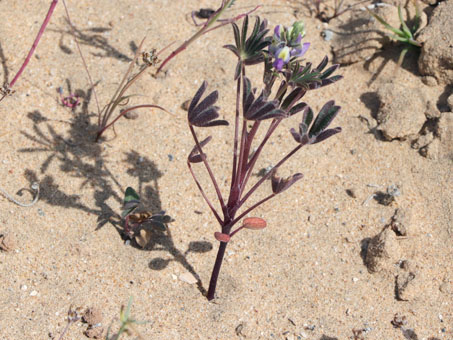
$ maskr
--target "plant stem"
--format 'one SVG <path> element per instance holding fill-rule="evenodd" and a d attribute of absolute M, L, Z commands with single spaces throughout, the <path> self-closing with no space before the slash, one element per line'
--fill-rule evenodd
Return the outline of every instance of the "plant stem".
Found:
<path fill-rule="evenodd" d="M 100 138 L 104 131 L 114 124 L 123 116 L 128 112 L 136 109 L 143 108 L 157 108 L 164 111 L 169 112 L 163 108 L 157 105 L 149 104 L 142 104 L 144 105 L 139 105 L 131 107 L 122 111 L 121 112 L 113 121 L 103 127 L 97 132 L 96 141 Z"/>
<path fill-rule="evenodd" d="M 218 185 L 213 173 L 207 161 L 206 155 L 205 155 L 199 142 L 195 132 L 192 125 L 188 124 L 193 137 L 197 146 L 198 151 L 203 160 L 203 162 L 207 170 L 211 180 L 213 184 L 220 203 L 223 213 L 226 214 L 226 207 Z"/>
<path fill-rule="evenodd" d="M 202 188 L 202 187 L 195 175 L 190 162 L 188 160 L 187 164 L 191 173 L 192 176 L 200 192 L 208 205 L 219 223 L 220 224 L 222 224 L 223 223 L 220 217 L 210 201 Z"/>
<path fill-rule="evenodd" d="M 225 252 L 227 244 L 228 243 L 222 242 L 220 242 L 220 243 L 216 259 L 213 270 L 211 276 L 209 287 L 207 295 L 207 298 L 210 302 L 213 298 L 214 299 L 217 281 L 219 275 Z"/>
<path fill-rule="evenodd" d="M 45 29 L 48 24 L 56 6 L 58 2 L 58 0 L 53 0 L 48 11 L 46 16 L 36 37 L 30 50 L 24 62 L 19 70 L 13 79 L 10 84 L 10 87 L 13 87 L 16 82 L 26 67 L 30 60 L 36 48 Z"/>
<path fill-rule="evenodd" d="M 247 193 L 241 200 L 239 205 L 242 205 L 250 196 L 266 179 L 270 177 L 273 172 L 277 169 L 295 153 L 303 146 L 303 144 L 299 144 L 273 167 L 272 171 L 269 172 L 258 181 Z"/>
<path fill-rule="evenodd" d="M 69 13 L 65 0 L 63 0 L 63 3 L 65 10 L 68 22 L 71 28 L 78 51 L 83 63 L 83 65 L 87 74 L 88 79 L 91 87 L 93 91 L 95 100 L 96 102 L 98 113 L 100 112 L 100 107 L 94 83 L 90 74 L 88 68 L 86 61 L 82 53 L 82 51 L 76 37 L 74 25 L 73 25 L 69 15 Z"/>

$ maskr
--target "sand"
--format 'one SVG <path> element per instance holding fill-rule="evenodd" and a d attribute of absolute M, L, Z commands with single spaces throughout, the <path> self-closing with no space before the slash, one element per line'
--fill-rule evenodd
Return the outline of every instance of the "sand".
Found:
<path fill-rule="evenodd" d="M 308 93 L 305 99 L 316 111 L 331 98 L 343 108 L 334 123 L 344 131 L 321 144 L 306 146 L 280 170 L 283 176 L 302 171 L 304 179 L 251 214 L 266 219 L 269 226 L 261 231 L 242 230 L 230 241 L 219 279 L 216 299 L 209 303 L 201 292 L 207 288 L 218 245 L 213 232 L 220 230 L 190 175 L 185 161 L 194 144 L 181 103 L 191 98 L 204 79 L 219 92 L 222 118 L 234 122 L 235 88 L 233 74 L 236 61 L 232 53 L 221 47 L 234 39 L 229 25 L 203 37 L 170 63 L 163 78 L 147 74 L 131 88 L 132 102 L 161 105 L 173 114 L 143 109 L 136 120 L 120 119 L 102 143 L 93 143 L 97 120 L 95 100 L 86 96 L 89 85 L 60 1 L 30 64 L 14 87 L 16 93 L 0 102 L 0 161 L 1 187 L 22 202 L 32 200 L 30 193 L 15 194 L 35 181 L 40 183 L 40 199 L 33 207 L 22 208 L 1 196 L 0 201 L 0 234 L 12 234 L 16 241 L 11 251 L 0 251 L 0 339 L 58 339 L 66 325 L 68 308 L 96 308 L 102 311 L 104 330 L 113 322 L 112 333 L 118 330 L 120 308 L 133 296 L 132 317 L 149 323 L 136 326 L 145 339 L 354 339 L 423 339 L 453 339 L 452 162 L 446 151 L 433 160 L 422 157 L 405 141 L 382 142 L 358 116 L 364 116 L 374 126 L 373 111 L 378 107 L 363 94 L 374 93 L 383 81 L 394 76 L 395 64 L 392 59 L 370 85 L 377 69 L 360 63 L 341 68 L 342 82 Z M 133 49 L 147 33 L 144 49 L 159 48 L 175 40 L 179 44 L 196 31 L 190 19 L 191 10 L 216 6 L 220 1 L 97 1 L 67 1 L 101 106 L 109 100 L 134 54 Z M 50 1 L 9 1 L 0 1 L 1 80 L 12 79 L 28 51 L 46 13 Z M 144 206 L 154 212 L 165 210 L 174 220 L 166 230 L 157 230 L 147 250 L 124 242 L 114 215 L 120 213 L 124 191 L 129 185 L 140 193 Z M 311 48 L 305 57 L 316 65 L 325 55 L 331 56 L 329 43 L 320 36 L 324 24 L 312 17 L 302 1 L 263 0 L 259 15 L 268 19 L 271 27 L 279 23 L 290 25 L 297 19 L 304 19 Z M 370 273 L 364 263 L 364 246 L 389 223 L 397 208 L 410 214 L 406 237 L 396 236 L 400 259 L 380 272 Z M 232 152 L 233 125 L 197 130 L 200 137 L 214 136 L 206 151 L 223 193 L 228 189 Z M 257 165 L 257 171 L 275 163 L 295 145 L 288 130 L 299 125 L 299 117 L 282 122 Z M 405 274 L 400 263 L 408 261 L 415 276 L 406 293 L 408 301 L 398 300 L 395 292 L 396 276 Z M 86 95 L 74 110 L 61 105 L 57 88 Z M 369 196 L 397 184 L 401 194 L 387 207 Z M 70 326 L 63 339 L 84 339 L 87 325 L 78 320 Z M 215 194 L 200 163 L 194 167 L 213 202 Z M 238 0 L 230 15 L 250 10 L 256 1 Z M 398 81 L 412 81 L 417 72 L 409 68 L 400 69 Z M 258 85 L 262 66 L 250 68 L 248 74 Z M 257 200 L 270 192 L 268 184 L 253 197 Z M 188 272 L 200 278 L 202 289 L 191 282 Z M 406 320 L 402 327 L 394 327 L 395 315 Z M 435 86 L 432 91 L 440 97 L 444 88 Z M 374 63 L 385 60 L 385 54 Z"/>

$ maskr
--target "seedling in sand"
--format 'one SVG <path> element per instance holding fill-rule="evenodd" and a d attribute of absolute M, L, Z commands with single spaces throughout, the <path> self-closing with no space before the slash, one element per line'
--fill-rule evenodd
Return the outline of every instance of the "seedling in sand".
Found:
<path fill-rule="evenodd" d="M 159 226 L 165 228 L 166 225 L 174 220 L 170 216 L 166 215 L 163 211 L 157 214 L 153 214 L 152 212 L 146 211 L 135 213 L 134 212 L 140 204 L 140 198 L 137 192 L 133 188 L 129 187 L 126 190 L 123 205 L 123 210 L 121 216 L 124 220 L 124 227 L 123 232 L 127 237 L 132 238 L 134 234 L 135 229 L 139 227 L 144 223 L 150 223 L 154 226 Z"/>
<path fill-rule="evenodd" d="M 410 48 L 421 49 L 422 44 L 416 40 L 417 33 L 420 26 L 420 10 L 417 1 L 413 0 L 416 12 L 415 16 L 412 21 L 412 25 L 410 28 L 404 20 L 402 14 L 401 5 L 398 6 L 398 14 L 401 26 L 400 28 L 396 28 L 387 23 L 383 18 L 378 15 L 367 8 L 367 11 L 387 29 L 393 33 L 388 36 L 393 39 L 404 43 L 404 47 L 400 54 L 397 65 L 401 66 L 405 56 Z"/>
<path fill-rule="evenodd" d="M 127 307 L 121 306 L 120 317 L 120 321 L 121 325 L 119 331 L 115 334 L 110 337 L 110 327 L 108 328 L 107 333 L 105 340 L 119 340 L 122 334 L 124 333 L 129 335 L 134 334 L 140 339 L 145 339 L 138 331 L 134 325 L 139 325 L 149 323 L 146 321 L 138 321 L 132 318 L 130 314 L 131 312 L 132 303 L 133 299 L 130 297 Z"/>
<path fill-rule="evenodd" d="M 236 103 L 232 165 L 232 173 L 228 198 L 223 196 L 203 148 L 212 140 L 211 135 L 200 142 L 194 127 L 203 127 L 224 126 L 230 124 L 225 120 L 219 119 L 219 108 L 215 106 L 219 94 L 215 90 L 202 99 L 208 85 L 204 81 L 191 101 L 188 111 L 189 128 L 196 144 L 188 156 L 187 164 L 197 186 L 220 226 L 220 231 L 215 232 L 214 236 L 220 243 L 207 294 L 209 300 L 214 299 L 217 281 L 227 244 L 241 229 L 264 229 L 267 224 L 264 219 L 257 217 L 244 218 L 257 207 L 286 190 L 303 177 L 299 172 L 285 179 L 278 176 L 277 171 L 285 162 L 304 146 L 320 142 L 341 131 L 340 127 L 327 129 L 341 108 L 332 101 L 326 103 L 315 118 L 312 109 L 305 103 L 300 101 L 307 91 L 319 88 L 337 81 L 342 76 L 331 76 L 339 66 L 334 65 L 324 70 L 328 62 L 327 57 L 314 69 L 311 63 L 302 64 L 301 59 L 307 51 L 310 44 L 301 42 L 305 32 L 303 22 L 297 22 L 288 28 L 279 25 L 275 27 L 273 37 L 268 36 L 267 22 L 257 18 L 251 34 L 247 37 L 249 19 L 246 15 L 241 29 L 233 22 L 235 45 L 224 46 L 234 53 L 238 59 L 234 74 L 236 82 Z M 296 143 L 295 147 L 247 191 L 247 185 L 257 160 L 266 144 L 282 120 L 297 114 L 302 113 L 302 121 L 298 128 L 290 131 Z M 198 163 L 203 163 L 215 190 L 220 206 L 220 210 L 216 209 L 203 189 L 192 167 Z M 259 95 L 245 73 L 248 65 L 264 64 L 263 82 L 265 86 Z M 267 179 L 271 179 L 272 193 L 241 211 L 240 210 L 253 194 Z M 267 123 L 267 131 L 260 143 L 255 142 L 258 130 Z M 243 219 L 241 227 L 232 228 Z M 274 83 L 279 83 L 277 89 L 273 91 Z"/>

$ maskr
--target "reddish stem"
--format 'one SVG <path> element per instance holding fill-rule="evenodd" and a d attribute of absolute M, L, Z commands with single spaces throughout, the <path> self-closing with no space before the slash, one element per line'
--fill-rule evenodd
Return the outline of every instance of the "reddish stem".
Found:
<path fill-rule="evenodd" d="M 37 35 L 29 52 L 24 62 L 19 70 L 9 85 L 11 87 L 13 87 L 16 82 L 28 64 L 36 48 L 45 29 L 48 24 L 56 6 L 58 2 L 58 0 L 53 0 L 50 6 L 46 16 Z"/>

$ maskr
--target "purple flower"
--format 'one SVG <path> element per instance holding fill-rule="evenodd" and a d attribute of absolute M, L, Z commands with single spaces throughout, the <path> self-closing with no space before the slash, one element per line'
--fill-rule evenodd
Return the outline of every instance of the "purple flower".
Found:
<path fill-rule="evenodd" d="M 279 72 L 283 70 L 284 66 L 296 59 L 303 56 L 307 51 L 311 43 L 302 43 L 302 39 L 305 34 L 304 26 L 302 22 L 295 22 L 291 27 L 287 28 L 282 25 L 278 25 L 274 28 L 274 32 L 272 42 L 269 46 L 269 56 L 275 59 L 272 65 Z"/>

